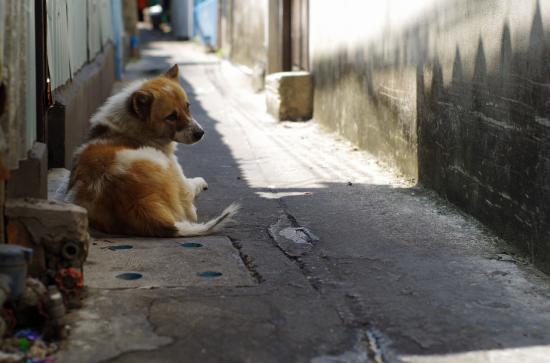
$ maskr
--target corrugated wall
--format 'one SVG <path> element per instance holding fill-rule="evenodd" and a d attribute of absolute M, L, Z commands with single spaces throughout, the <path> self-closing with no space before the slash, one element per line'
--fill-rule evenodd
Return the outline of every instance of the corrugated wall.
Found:
<path fill-rule="evenodd" d="M 113 38 L 111 0 L 47 0 L 48 22 L 48 58 L 52 90 L 64 84 L 88 62 L 93 60 L 102 50 L 104 45 Z"/>
<path fill-rule="evenodd" d="M 112 15 L 111 0 L 96 0 L 99 4 L 99 11 L 101 42 L 102 45 L 106 44 L 108 41 L 113 40 L 113 26 Z"/>
<path fill-rule="evenodd" d="M 47 34 L 48 61 L 52 88 L 54 89 L 63 84 L 71 78 L 69 34 L 67 10 L 67 0 L 49 0 L 47 3 Z"/>
<path fill-rule="evenodd" d="M 68 28 L 71 31 L 68 33 L 70 52 L 70 61 L 71 73 L 73 74 L 80 69 L 88 61 L 88 49 L 86 40 L 87 38 L 87 0 L 71 0 L 67 2 L 68 24 Z"/>
<path fill-rule="evenodd" d="M 99 14 L 99 5 L 97 0 L 87 0 L 88 8 L 88 36 L 87 40 L 88 44 L 89 56 L 90 58 L 94 58 L 101 50 L 101 35 Z"/>

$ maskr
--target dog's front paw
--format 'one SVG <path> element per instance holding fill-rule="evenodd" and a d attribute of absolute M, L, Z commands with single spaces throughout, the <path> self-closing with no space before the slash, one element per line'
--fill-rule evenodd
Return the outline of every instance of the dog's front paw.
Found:
<path fill-rule="evenodd" d="M 196 194 L 200 193 L 200 192 L 208 189 L 208 185 L 206 181 L 201 177 L 195 177 L 197 178 L 193 178 L 192 181 L 195 187 L 195 192 Z"/>

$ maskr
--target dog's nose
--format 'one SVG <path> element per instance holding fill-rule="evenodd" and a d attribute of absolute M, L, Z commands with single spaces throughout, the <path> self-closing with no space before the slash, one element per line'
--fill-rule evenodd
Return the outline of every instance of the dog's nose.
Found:
<path fill-rule="evenodd" d="M 193 132 L 193 136 L 197 141 L 201 139 L 202 138 L 204 134 L 204 130 L 200 129 L 198 130 L 197 130 Z"/>

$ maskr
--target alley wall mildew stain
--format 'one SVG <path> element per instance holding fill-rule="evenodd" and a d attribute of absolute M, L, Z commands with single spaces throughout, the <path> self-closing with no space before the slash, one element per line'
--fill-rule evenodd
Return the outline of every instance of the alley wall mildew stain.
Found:
<path fill-rule="evenodd" d="M 319 0 L 311 2 L 311 59 L 315 85 L 314 118 L 327 127 L 341 133 L 382 160 L 438 192 L 529 253 L 537 265 L 550 272 L 550 100 L 550 0 L 444 0 L 367 2 L 348 0 L 337 2 Z"/>
<path fill-rule="evenodd" d="M 266 61 L 267 44 L 266 35 L 266 26 L 268 7 L 268 0 L 221 0 L 221 38 L 220 40 L 223 52 L 234 62 L 245 65 L 251 68 L 260 63 L 265 65 Z"/>

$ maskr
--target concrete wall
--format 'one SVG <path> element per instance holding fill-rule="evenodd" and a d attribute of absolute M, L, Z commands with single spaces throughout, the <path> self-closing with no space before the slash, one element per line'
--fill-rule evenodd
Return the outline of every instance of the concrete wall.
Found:
<path fill-rule="evenodd" d="M 550 87 L 550 35 L 546 30 L 550 25 L 550 0 L 427 0 L 423 1 L 393 0 L 382 2 L 343 0 L 336 5 L 330 0 L 310 1 L 312 71 L 315 78 L 315 103 L 314 118 L 331 129 L 336 130 L 385 161 L 446 197 L 530 254 L 537 265 L 550 272 Z"/>
<path fill-rule="evenodd" d="M 421 183 L 436 190 L 530 254 L 534 262 L 543 269 L 550 273 L 550 33 L 544 30 L 550 26 L 550 1 L 500 1 L 473 1 L 468 8 L 450 3 L 455 7 L 441 8 L 455 17 L 440 25 L 437 37 L 433 27 L 427 26 L 422 32 L 434 37 L 439 53 L 430 54 L 425 66 L 419 69 L 419 166 Z"/>
<path fill-rule="evenodd" d="M 267 51 L 266 28 L 268 9 L 268 0 L 221 0 L 220 42 L 224 54 L 232 61 L 252 68 L 258 63 L 266 64 L 267 58 Z"/>
<path fill-rule="evenodd" d="M 416 92 L 416 68 L 423 51 L 413 42 L 403 38 L 407 25 L 417 19 L 426 2 L 402 0 L 376 1 L 343 0 L 337 4 L 328 0 L 310 1 L 310 53 L 311 69 L 315 80 L 314 119 L 330 129 L 338 132 L 387 163 L 398 168 L 408 176 L 417 177 Z"/>

